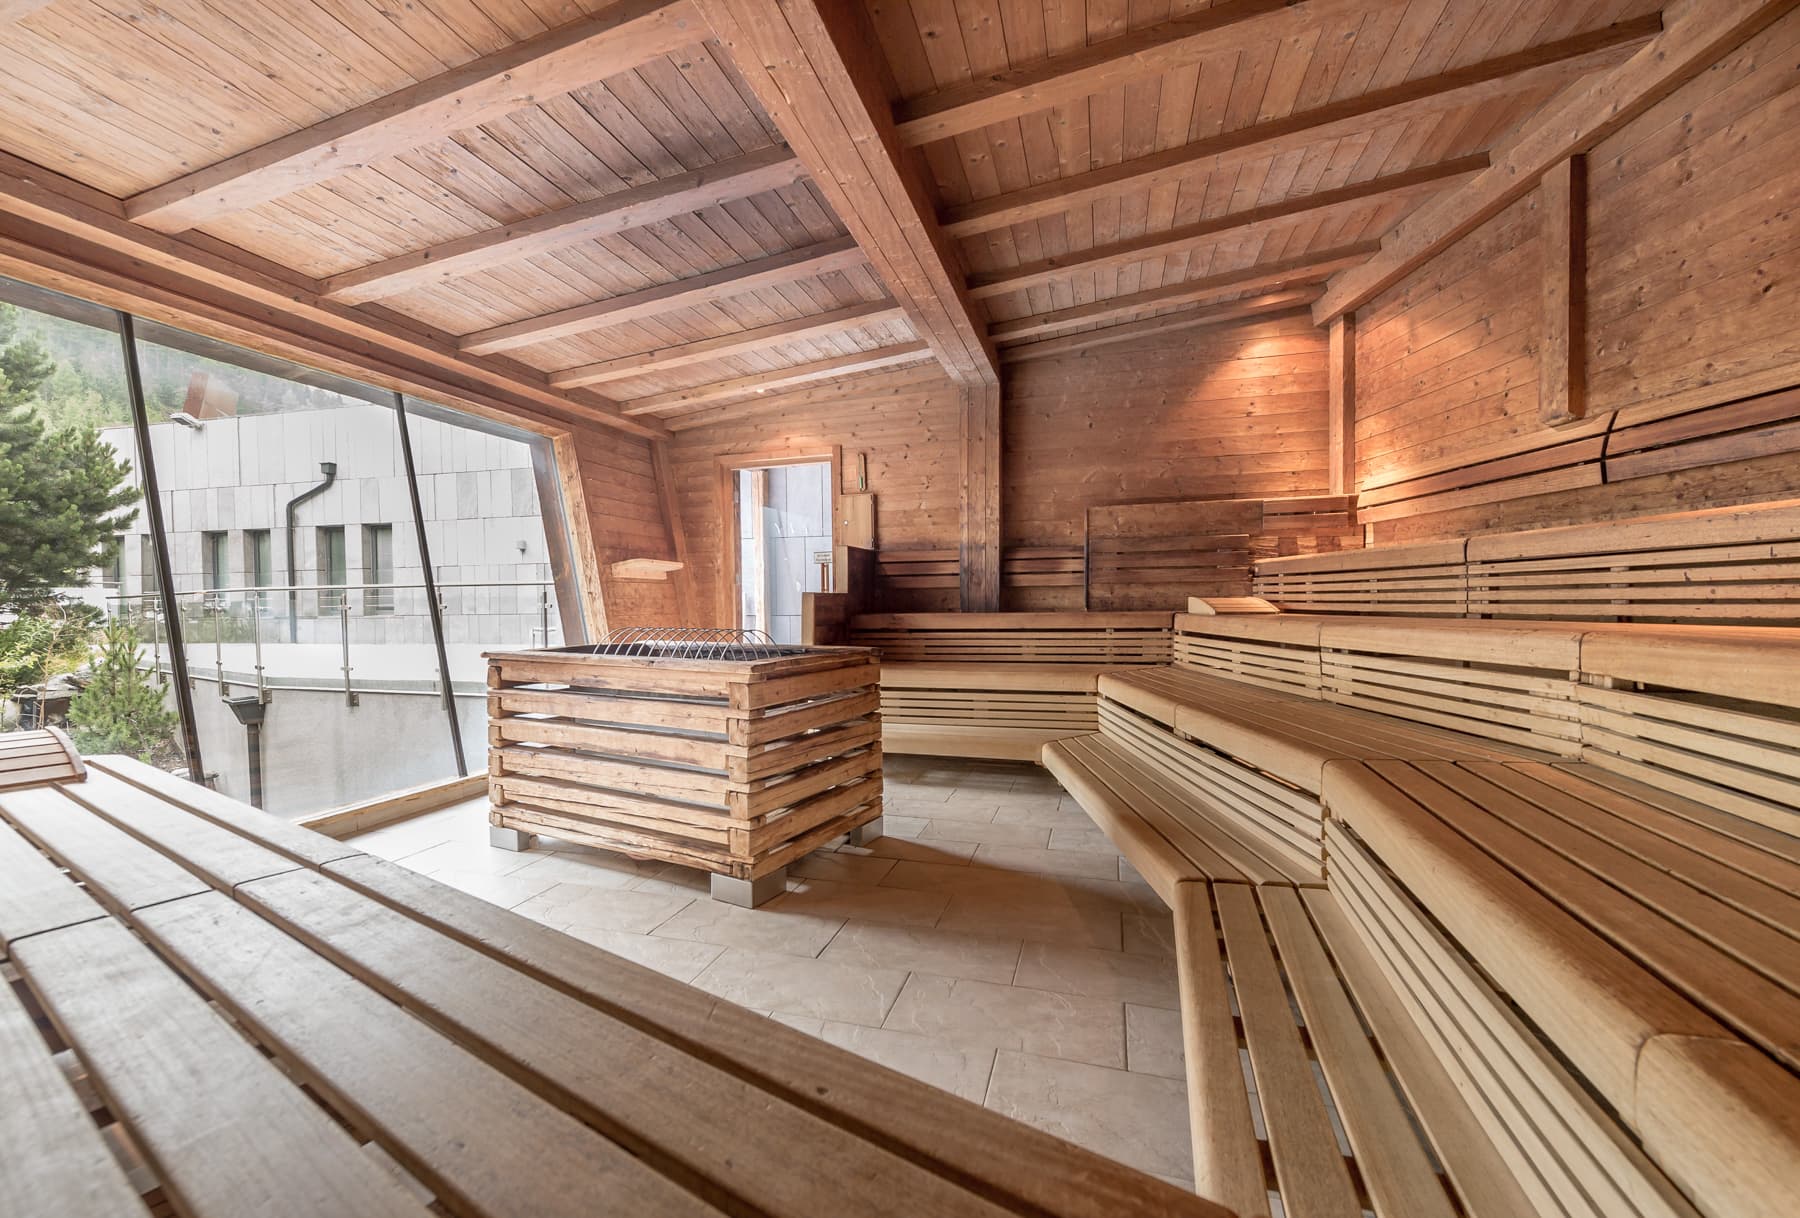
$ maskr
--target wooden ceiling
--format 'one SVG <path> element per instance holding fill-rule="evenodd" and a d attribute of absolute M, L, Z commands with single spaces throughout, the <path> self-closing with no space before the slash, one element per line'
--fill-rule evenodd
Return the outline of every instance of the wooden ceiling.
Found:
<path fill-rule="evenodd" d="M 1361 265 L 1405 216 L 1487 167 L 1490 150 L 1529 115 L 1587 75 L 1622 62 L 1661 29 L 1660 0 L 1075 0 L 416 0 L 397 6 L 370 0 L 0 0 L 0 225 L 46 216 L 41 169 L 60 177 L 112 243 L 273 273 L 313 317 L 397 336 L 548 400 L 562 397 L 637 431 L 679 427 L 770 389 L 934 358 L 965 385 L 994 384 L 998 361 L 1095 333 L 1305 306 L 1330 274 Z"/>

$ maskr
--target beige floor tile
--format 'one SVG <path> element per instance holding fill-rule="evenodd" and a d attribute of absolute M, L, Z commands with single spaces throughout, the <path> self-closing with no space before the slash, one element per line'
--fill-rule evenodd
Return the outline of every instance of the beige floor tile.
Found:
<path fill-rule="evenodd" d="M 781 1011 L 772 1011 L 768 1017 L 773 1020 L 822 1040 L 825 1021 L 816 1017 L 792 1015 Z"/>
<path fill-rule="evenodd" d="M 819 960 L 774 953 L 728 948 L 692 981 L 694 985 L 723 999 L 760 1010 L 777 1010 L 801 1016 L 879 1026 L 902 989 L 908 975 L 900 970 L 854 968 Z"/>
<path fill-rule="evenodd" d="M 836 881 L 789 877 L 789 891 L 765 904 L 756 912 L 806 916 L 821 919 L 859 918 L 866 921 L 920 927 L 931 927 L 941 915 L 948 902 L 947 894 Z"/>
<path fill-rule="evenodd" d="M 532 878 L 545 878 L 597 887 L 632 887 L 640 880 L 661 870 L 664 864 L 597 852 L 585 851 L 580 853 L 558 852 L 537 857 L 515 874 Z"/>
<path fill-rule="evenodd" d="M 1192 1167 L 1185 1088 L 1176 1080 L 1004 1050 L 997 1055 L 985 1106 L 1124 1163 L 1174 1180 L 1191 1179 Z"/>
<path fill-rule="evenodd" d="M 1168 1008 L 1180 1006 L 1175 963 L 1169 959 L 1050 943 L 1026 943 L 1013 984 L 1020 986 Z"/>
<path fill-rule="evenodd" d="M 1087 829 L 1094 826 L 1093 819 L 1078 807 L 1064 800 L 1045 804 L 1014 804 L 997 807 L 994 816 L 995 823 L 1026 824 L 1048 828 Z"/>
<path fill-rule="evenodd" d="M 1122 1003 L 983 982 L 914 973 L 882 1026 L 894 1030 L 936 1037 L 969 1047 L 1012 1049 L 1122 1069 L 1125 1063 L 1123 1009 Z"/>
<path fill-rule="evenodd" d="M 1091 825 L 1083 827 L 1060 827 L 1051 829 L 1047 846 L 1053 850 L 1069 850 L 1093 853 L 1116 853 L 1116 849 L 1102 831 Z"/>
<path fill-rule="evenodd" d="M 1040 827 L 938 819 L 928 820 L 918 840 L 924 845 L 940 840 L 1041 848 L 1047 846 L 1050 831 Z"/>
<path fill-rule="evenodd" d="M 367 853 L 391 860 L 396 860 L 453 840 L 476 841 L 476 834 L 462 832 L 447 822 L 438 819 L 428 826 L 423 823 L 427 818 L 421 818 L 359 836 L 354 839 L 354 846 Z M 485 832 L 479 836 L 485 839 Z"/>
<path fill-rule="evenodd" d="M 599 888 L 586 884 L 561 882 L 515 907 L 518 912 L 547 921 L 554 921 L 640 934 L 646 934 L 685 908 L 694 899 L 690 896 L 614 888 Z"/>
<path fill-rule="evenodd" d="M 889 835 L 876 839 L 865 846 L 847 846 L 840 848 L 839 853 L 860 857 L 874 857 L 934 863 L 964 864 L 977 849 L 976 844 L 943 840 L 923 841 Z"/>
<path fill-rule="evenodd" d="M 1118 879 L 1118 859 L 1117 854 L 1100 854 L 1019 846 L 981 845 L 974 853 L 974 861 L 996 868 L 1039 874 L 1074 875 L 1100 879 Z"/>
<path fill-rule="evenodd" d="M 514 908 L 522 902 L 528 902 L 556 884 L 552 879 L 531 879 L 519 876 L 460 870 L 446 868 L 431 873 L 431 878 L 503 908 Z"/>
<path fill-rule="evenodd" d="M 1124 941 L 1122 950 L 1132 954 L 1172 958 L 1175 953 L 1175 935 L 1172 914 L 1138 913 L 1126 912 L 1123 918 Z"/>
<path fill-rule="evenodd" d="M 972 1048 L 936 1038 L 849 1023 L 827 1021 L 816 1034 L 822 1039 L 908 1076 L 977 1103 L 983 1102 L 995 1055 L 992 1049 Z"/>
<path fill-rule="evenodd" d="M 865 856 L 861 857 L 832 851 L 817 851 L 789 865 L 789 878 L 821 879 L 835 882 L 873 885 L 878 883 L 896 866 L 896 860 Z"/>
<path fill-rule="evenodd" d="M 612 953 L 648 967 L 685 983 L 691 983 L 698 974 L 721 956 L 727 949 L 713 944 L 665 939 L 577 924 L 559 927 L 566 933 Z"/>
<path fill-rule="evenodd" d="M 694 897 L 709 897 L 710 887 L 710 874 L 702 870 L 675 864 L 665 864 L 634 881 L 629 886 L 633 891 L 653 892 Z"/>
<path fill-rule="evenodd" d="M 934 820 L 945 820 L 976 824 L 993 823 L 997 809 L 993 803 L 982 804 L 958 799 L 945 801 L 896 801 L 897 810 L 912 815 Z"/>
<path fill-rule="evenodd" d="M 1132 1071 L 1181 1080 L 1185 1078 L 1180 1011 L 1128 1003 L 1125 1007 L 1127 1068 Z"/>
<path fill-rule="evenodd" d="M 1087 904 L 1021 901 L 1002 894 L 955 892 L 936 926 L 944 930 L 1113 950 L 1119 950 L 1122 943 L 1121 913 Z"/>
<path fill-rule="evenodd" d="M 911 839 L 919 837 L 928 823 L 925 817 L 907 815 L 896 812 L 884 812 L 883 821 L 884 836 L 902 839 Z"/>
<path fill-rule="evenodd" d="M 708 899 L 695 901 L 655 929 L 655 937 L 693 940 L 753 951 L 815 958 L 843 925 L 843 916 L 818 916 L 803 912 L 786 912 L 771 908 L 773 901 L 755 910 Z"/>
<path fill-rule="evenodd" d="M 1011 983 L 1020 953 L 1021 941 L 947 931 L 926 927 L 900 927 L 853 919 L 848 922 L 821 954 L 820 959 L 867 968 L 896 968 L 948 977 L 982 980 L 1003 984 Z"/>
<path fill-rule="evenodd" d="M 502 875 L 518 872 L 529 866 L 555 858 L 549 851 L 513 852 L 492 848 L 483 841 L 451 840 L 401 855 L 394 860 L 410 869 L 427 875 L 446 870 Z"/>

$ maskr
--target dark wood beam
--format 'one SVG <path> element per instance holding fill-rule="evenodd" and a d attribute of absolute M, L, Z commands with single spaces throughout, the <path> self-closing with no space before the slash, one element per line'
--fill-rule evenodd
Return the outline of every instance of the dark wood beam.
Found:
<path fill-rule="evenodd" d="M 595 16 L 565 25 L 131 197 L 125 204 L 126 218 L 171 234 L 201 225 L 215 216 L 247 209 L 460 130 L 473 128 L 503 115 L 643 64 L 657 56 L 702 41 L 709 35 L 691 0 L 621 0 Z"/>
<path fill-rule="evenodd" d="M 198 233 L 178 239 L 127 222 L 120 200 L 0 152 L 0 239 L 10 251 L 5 274 L 289 358 L 493 415 L 538 423 L 601 422 L 644 437 L 661 434 L 654 422 L 624 418 L 610 399 L 589 392 L 568 393 L 551 389 L 545 373 L 503 360 L 473 358 L 457 350 L 454 339 L 397 316 L 324 301 L 316 281 Z"/>
<path fill-rule="evenodd" d="M 1493 153 L 1493 165 L 1464 187 L 1426 205 L 1387 235 L 1381 252 L 1367 264 L 1336 277 L 1313 311 L 1320 323 L 1361 306 L 1533 190 L 1546 172 L 1575 154 L 1587 152 L 1786 13 L 1800 6 L 1800 0 L 1696 0 L 1662 33 L 1628 59 L 1532 120 Z"/>
<path fill-rule="evenodd" d="M 460 338 L 457 345 L 464 353 L 485 354 L 548 341 L 609 326 L 620 325 L 807 278 L 863 267 L 868 261 L 853 238 L 843 237 L 595 302 L 473 332 Z"/>
<path fill-rule="evenodd" d="M 1538 354 L 1540 379 L 1539 402 L 1540 417 L 1552 427 L 1583 418 L 1586 412 L 1586 285 L 1587 157 L 1579 154 L 1561 162 L 1546 173 L 1539 185 L 1541 218 L 1543 331 Z"/>
<path fill-rule="evenodd" d="M 629 400 L 623 406 L 624 413 L 631 416 L 675 413 L 728 399 L 748 397 L 812 381 L 933 359 L 932 349 L 924 341 L 912 341 L 769 371 L 732 378 L 690 388 Z"/>
<path fill-rule="evenodd" d="M 1003 365 L 1071 354 L 1101 346 L 1268 315 L 1299 312 L 1306 309 L 1321 294 L 1322 288 L 1312 286 L 1158 315 L 1142 320 L 1040 340 L 1001 347 L 999 352 Z"/>
<path fill-rule="evenodd" d="M 905 101 L 895 110 L 898 133 L 905 145 L 922 145 L 1067 102 L 1084 99 L 1144 78 L 1168 73 L 1215 54 L 1237 52 L 1281 40 L 1346 13 L 1366 13 L 1404 0 L 1226 0 L 1215 6 L 1108 39 L 1075 52 L 984 75 L 972 81 Z"/>
<path fill-rule="evenodd" d="M 1621 63 L 1661 29 L 1661 16 L 1654 14 L 1454 70 L 1390 87 L 1097 169 L 1056 179 L 947 210 L 943 216 L 944 231 L 958 239 L 1069 211 L 1119 194 L 1226 169 L 1365 131 L 1370 127 L 1443 112 L 1518 93 L 1562 86 L 1580 77 Z"/>
<path fill-rule="evenodd" d="M 1003 530 L 1002 499 L 1002 393 L 999 385 L 964 385 L 959 392 L 959 482 L 962 505 L 959 544 L 959 608 L 965 612 L 998 612 L 1001 607 L 1001 565 Z"/>
<path fill-rule="evenodd" d="M 1014 269 L 971 277 L 971 296 L 985 299 L 1035 287 L 1077 273 L 1131 264 L 1153 258 L 1186 252 L 1197 246 L 1263 234 L 1324 212 L 1352 206 L 1386 203 L 1438 193 L 1471 177 L 1489 164 L 1486 153 L 1479 153 L 1330 190 L 1316 192 L 1126 240 L 1021 265 Z"/>
<path fill-rule="evenodd" d="M 551 386 L 564 389 L 659 373 L 686 366 L 749 353 L 785 343 L 807 340 L 853 328 L 904 319 L 905 311 L 889 298 L 879 301 L 862 303 L 824 313 L 566 369 L 550 374 Z"/>
<path fill-rule="evenodd" d="M 995 323 L 990 330 L 995 341 L 1020 340 L 1066 328 L 1149 312 L 1177 305 L 1229 299 L 1252 289 L 1285 287 L 1318 282 L 1334 272 L 1364 261 L 1379 249 L 1379 242 L 1367 241 L 1267 263 L 1047 312 Z"/>
<path fill-rule="evenodd" d="M 654 223 L 789 185 L 805 177 L 805 169 L 786 147 L 779 145 L 430 247 L 331 277 L 325 281 L 326 297 L 347 303 L 363 303 Z"/>
<path fill-rule="evenodd" d="M 907 154 L 895 132 L 892 113 L 893 85 L 887 63 L 861 4 L 812 0 L 694 0 L 749 87 L 811 173 L 814 182 L 862 248 L 890 293 L 907 309 L 910 322 L 954 379 L 964 383 L 998 383 L 997 363 L 979 315 L 966 294 L 961 258 L 940 231 L 920 157 Z"/>

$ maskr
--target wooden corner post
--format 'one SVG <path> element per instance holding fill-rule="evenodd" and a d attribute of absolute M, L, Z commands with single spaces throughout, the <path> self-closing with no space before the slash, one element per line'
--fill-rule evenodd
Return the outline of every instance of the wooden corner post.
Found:
<path fill-rule="evenodd" d="M 1542 336 L 1539 359 L 1540 379 L 1539 403 L 1541 420 L 1552 426 L 1581 419 L 1585 416 L 1586 214 L 1586 155 L 1576 154 L 1560 161 L 1545 174 L 1539 186 L 1543 251 Z"/>
<path fill-rule="evenodd" d="M 1353 313 L 1333 317 L 1328 324 L 1328 413 L 1327 418 L 1328 446 L 1327 467 L 1328 495 L 1354 494 L 1356 481 L 1355 400 L 1355 319 Z"/>
<path fill-rule="evenodd" d="M 1001 394 L 998 384 L 965 385 L 960 392 L 960 488 L 961 492 L 960 579 L 960 607 L 965 612 L 994 612 L 1000 609 L 1001 509 Z"/>

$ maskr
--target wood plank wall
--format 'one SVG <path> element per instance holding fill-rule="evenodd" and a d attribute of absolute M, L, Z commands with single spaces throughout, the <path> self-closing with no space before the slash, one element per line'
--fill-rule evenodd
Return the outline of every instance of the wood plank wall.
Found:
<path fill-rule="evenodd" d="M 1003 394 L 1005 546 L 1080 546 L 1089 507 L 1126 502 L 1319 494 L 1325 490 L 1325 339 L 1303 314 L 1185 331 L 1009 366 Z M 957 549 L 959 517 L 957 391 L 934 367 L 865 376 L 770 399 L 753 413 L 675 434 L 671 457 L 700 613 L 721 620 L 719 474 L 720 458 L 793 455 L 842 447 L 845 490 L 854 490 L 859 453 L 868 458 L 868 489 L 876 495 L 877 539 L 882 552 Z M 1009 589 L 1002 598 L 1007 609 L 1080 607 L 1080 588 Z M 955 591 L 927 591 L 902 609 L 954 609 Z"/>
<path fill-rule="evenodd" d="M 1415 540 L 1790 497 L 1800 493 L 1800 395 L 1768 396 L 1800 382 L 1800 14 L 1782 20 L 1594 150 L 1588 161 L 1586 419 L 1555 427 L 1540 417 L 1538 358 L 1542 342 L 1543 221 L 1538 193 L 1523 200 L 1358 312 L 1357 486 L 1376 542 Z"/>
<path fill-rule="evenodd" d="M 613 629 L 639 624 L 672 624 L 681 620 L 674 580 L 616 580 L 604 574 L 608 565 L 630 558 L 675 558 L 674 546 L 665 525 L 654 475 L 650 442 L 597 426 L 572 432 L 596 563 L 600 570 L 602 594 L 608 626 Z"/>

